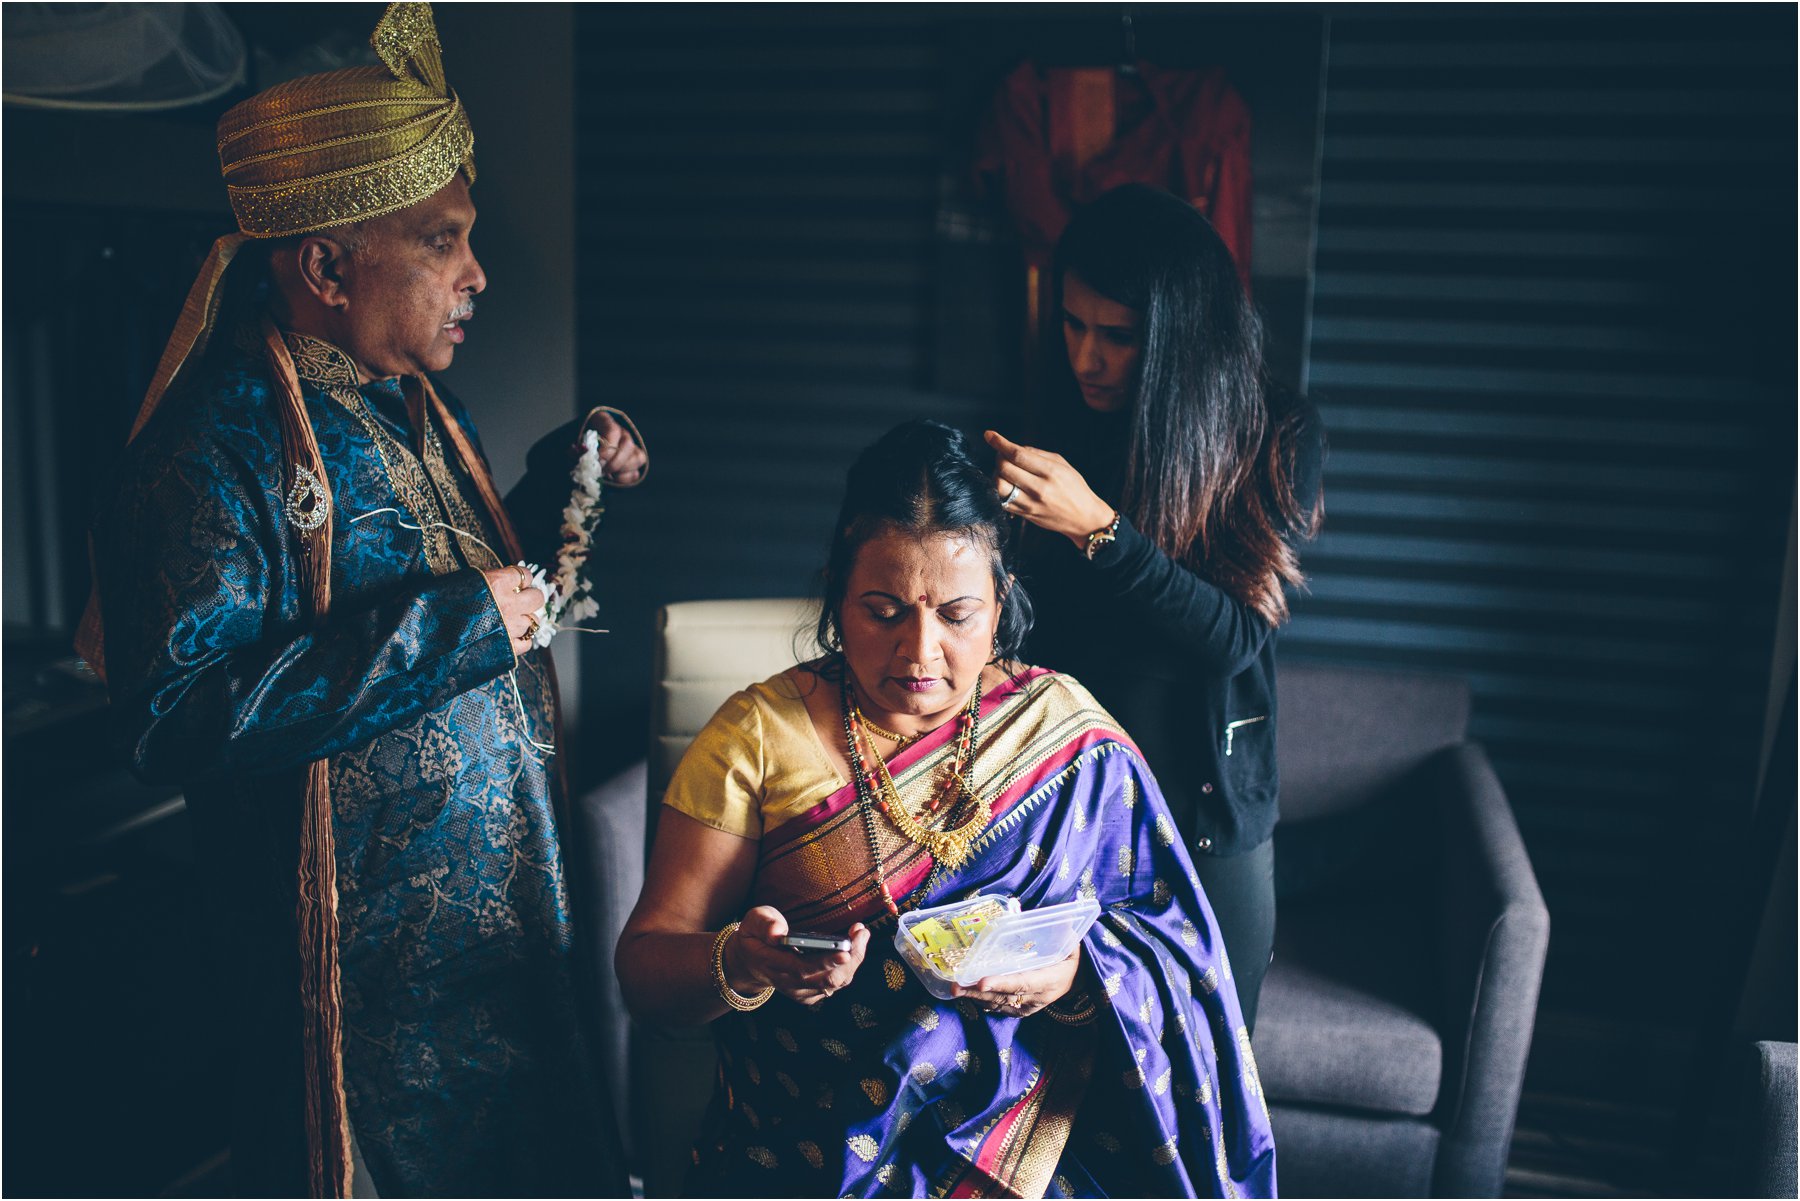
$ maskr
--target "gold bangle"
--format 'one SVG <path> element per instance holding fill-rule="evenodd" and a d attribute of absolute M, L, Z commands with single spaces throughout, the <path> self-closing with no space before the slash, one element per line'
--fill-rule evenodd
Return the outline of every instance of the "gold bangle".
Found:
<path fill-rule="evenodd" d="M 749 1011 L 757 1009 L 767 1002 L 775 993 L 775 988 L 771 985 L 752 995 L 741 994 L 731 987 L 725 975 L 723 962 L 726 943 L 739 927 L 740 923 L 734 921 L 721 930 L 715 939 L 713 950 L 713 973 L 718 992 L 725 1003 L 731 1008 L 738 1011 Z"/>

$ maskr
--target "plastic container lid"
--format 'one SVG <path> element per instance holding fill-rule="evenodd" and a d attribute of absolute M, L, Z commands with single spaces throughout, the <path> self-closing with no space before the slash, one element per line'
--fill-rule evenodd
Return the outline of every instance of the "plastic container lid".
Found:
<path fill-rule="evenodd" d="M 1088 898 L 1022 911 L 1015 897 L 993 894 L 900 915 L 894 945 L 932 995 L 948 1000 L 953 984 L 968 987 L 985 977 L 1014 973 L 1061 962 L 1072 952 L 1100 912 L 1098 901 Z"/>

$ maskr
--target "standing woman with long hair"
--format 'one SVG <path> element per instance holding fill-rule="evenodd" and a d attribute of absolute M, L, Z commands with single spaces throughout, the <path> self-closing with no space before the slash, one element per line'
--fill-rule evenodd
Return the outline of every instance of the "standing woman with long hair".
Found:
<path fill-rule="evenodd" d="M 1247 1021 L 1252 1027 L 1275 927 L 1272 831 L 1277 818 L 1275 632 L 1289 615 L 1284 589 L 1303 583 L 1293 542 L 1317 532 L 1323 431 L 1312 406 L 1270 387 L 1263 370 L 1261 326 L 1226 247 L 1205 218 L 1178 197 L 1134 184 L 1111 191 L 1077 214 L 1060 240 L 1053 266 L 1066 354 L 1057 356 L 1042 448 L 1015 444 L 992 430 L 986 436 L 1000 457 L 995 484 L 1008 511 L 1028 522 L 1025 575 L 1040 612 L 1028 659 L 1080 678 L 1138 743 L 1166 793 L 1218 921 Z"/>

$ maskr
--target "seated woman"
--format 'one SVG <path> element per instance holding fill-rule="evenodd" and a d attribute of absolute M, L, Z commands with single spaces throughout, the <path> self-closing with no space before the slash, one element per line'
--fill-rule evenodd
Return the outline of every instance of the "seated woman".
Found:
<path fill-rule="evenodd" d="M 959 433 L 930 421 L 891 430 L 853 465 L 827 563 L 819 637 L 825 655 L 732 696 L 693 742 L 666 795 L 643 894 L 620 940 L 616 967 L 630 1007 L 667 1023 L 716 1022 L 720 1079 L 697 1149 L 692 1195 L 843 1196 L 1274 1196 L 1276 1159 L 1261 1087 L 1214 920 L 1157 785 L 1128 737 L 1074 680 L 1010 661 L 1030 629 L 1030 606 L 1003 561 L 999 499 Z M 896 914 L 977 894 L 1012 894 L 1028 909 L 1090 896 L 1103 910 L 1074 955 L 1052 967 L 981 980 L 943 1002 L 929 994 L 893 948 Z M 800 929 L 846 934 L 847 951 L 795 953 L 779 940 Z"/>

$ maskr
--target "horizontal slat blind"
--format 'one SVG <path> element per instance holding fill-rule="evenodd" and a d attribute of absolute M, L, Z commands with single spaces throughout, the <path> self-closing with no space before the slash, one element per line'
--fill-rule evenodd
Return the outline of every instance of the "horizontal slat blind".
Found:
<path fill-rule="evenodd" d="M 1313 587 L 1284 638 L 1283 655 L 1461 673 L 1475 688 L 1473 735 L 1488 745 L 1524 832 L 1553 917 L 1550 957 L 1513 1185 L 1568 1192 L 1570 1170 L 1654 1189 L 1652 1142 L 1663 1137 L 1704 1011 L 1715 903 L 1748 830 L 1780 567 L 1793 488 L 1794 12 L 1785 9 L 1565 10 L 1340 12 L 1330 29 L 1309 385 L 1329 428 L 1325 532 L 1303 558 Z"/>
<path fill-rule="evenodd" d="M 904 417 L 938 416 L 967 428 L 988 420 L 976 401 L 929 392 L 934 219 L 943 148 L 943 20 L 929 8 L 882 6 L 671 6 L 586 6 L 577 11 L 580 370 L 586 401 L 618 404 L 636 417 L 653 449 L 652 477 L 640 496 L 619 496 L 604 531 L 606 623 L 622 633 L 592 642 L 602 689 L 585 702 L 621 724 L 606 760 L 641 754 L 649 654 L 645 633 L 655 606 L 670 600 L 802 594 L 814 586 L 846 470 L 857 451 Z"/>

